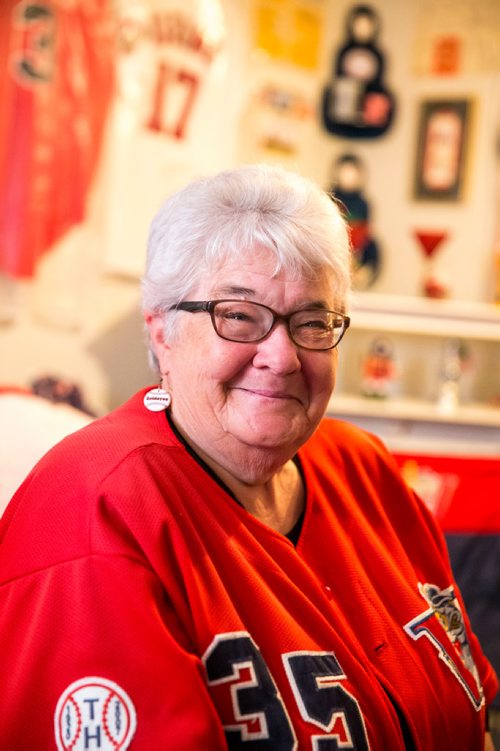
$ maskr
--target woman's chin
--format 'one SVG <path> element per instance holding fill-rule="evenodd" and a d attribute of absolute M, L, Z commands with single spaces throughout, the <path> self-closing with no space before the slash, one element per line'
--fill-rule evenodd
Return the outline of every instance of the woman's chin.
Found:
<path fill-rule="evenodd" d="M 300 418 L 292 418 L 273 414 L 267 414 L 260 416 L 254 414 L 248 422 L 234 424 L 233 435 L 249 447 L 271 449 L 285 449 L 290 446 L 294 446 L 301 443 L 308 438 L 312 431 L 310 422 L 306 418 L 305 414 Z"/>

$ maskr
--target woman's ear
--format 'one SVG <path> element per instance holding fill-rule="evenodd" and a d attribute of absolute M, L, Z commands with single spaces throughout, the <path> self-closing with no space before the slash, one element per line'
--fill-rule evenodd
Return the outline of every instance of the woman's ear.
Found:
<path fill-rule="evenodd" d="M 169 345 L 165 342 L 164 329 L 164 322 L 162 316 L 147 312 L 144 315 L 145 323 L 149 333 L 150 345 L 162 369 L 169 350 Z"/>

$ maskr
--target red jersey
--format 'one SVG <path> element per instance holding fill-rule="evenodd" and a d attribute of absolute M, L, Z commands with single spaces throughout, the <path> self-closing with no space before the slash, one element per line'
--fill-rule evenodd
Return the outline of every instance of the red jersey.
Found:
<path fill-rule="evenodd" d="M 22 751 L 100 749 L 215 751 L 228 748 L 261 751 L 344 749 L 394 751 L 406 748 L 402 727 L 418 751 L 482 750 L 485 705 L 496 692 L 496 678 L 472 633 L 450 570 L 441 533 L 431 515 L 403 482 L 395 463 L 377 439 L 348 424 L 326 418 L 298 455 L 307 491 L 305 516 L 297 545 L 249 514 L 182 444 L 169 427 L 165 414 L 146 410 L 142 391 L 119 409 L 63 440 L 43 458 L 15 495 L 0 523 L 0 604 L 0 748 Z"/>
<path fill-rule="evenodd" d="M 40 257 L 73 226 L 84 220 L 87 199 L 100 156 L 101 142 L 113 89 L 114 63 L 112 14 L 110 0 L 85 0 L 75 3 L 53 0 L 49 2 L 2 0 L 0 12 L 0 161 L 0 271 L 15 277 L 33 277 Z"/>

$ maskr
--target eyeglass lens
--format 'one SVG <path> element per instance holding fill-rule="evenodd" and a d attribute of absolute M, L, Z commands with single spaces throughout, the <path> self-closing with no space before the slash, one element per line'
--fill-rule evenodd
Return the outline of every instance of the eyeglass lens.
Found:
<path fill-rule="evenodd" d="M 275 319 L 272 311 L 266 307 L 256 303 L 245 301 L 217 301 L 213 306 L 213 320 L 216 331 L 222 337 L 233 341 L 248 342 L 256 341 L 265 337 L 272 328 Z M 340 340 L 345 328 L 345 324 L 343 316 L 332 311 L 317 309 L 296 311 L 289 319 L 289 329 L 290 335 L 294 342 L 300 346 L 315 349 L 328 349 L 334 346 Z"/>

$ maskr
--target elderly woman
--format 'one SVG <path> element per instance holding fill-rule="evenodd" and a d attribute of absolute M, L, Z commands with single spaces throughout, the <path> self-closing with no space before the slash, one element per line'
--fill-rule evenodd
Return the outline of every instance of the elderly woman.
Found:
<path fill-rule="evenodd" d="M 485 749 L 485 706 L 496 692 L 496 679 L 472 632 L 448 564 L 442 537 L 423 506 L 404 484 L 390 456 L 377 439 L 345 423 L 323 418 L 334 385 L 339 344 L 348 327 L 349 248 L 346 227 L 334 202 L 309 181 L 279 169 L 255 166 L 237 169 L 195 182 L 168 200 L 153 222 L 143 289 L 143 304 L 152 356 L 161 376 L 161 386 L 141 392 L 116 411 L 62 441 L 43 458 L 15 496 L 2 520 L 0 638 L 1 690 L 0 747 L 7 749 L 112 749 L 194 751 L 323 749 L 452 751 Z"/>

